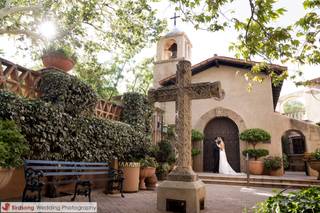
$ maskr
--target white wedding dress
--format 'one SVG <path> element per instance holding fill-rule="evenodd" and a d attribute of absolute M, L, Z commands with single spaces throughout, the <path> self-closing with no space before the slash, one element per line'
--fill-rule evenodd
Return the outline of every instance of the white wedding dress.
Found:
<path fill-rule="evenodd" d="M 220 150 L 219 167 L 219 173 L 221 174 L 234 175 L 238 175 L 238 173 L 234 171 L 230 165 L 229 164 L 227 160 L 227 159 L 226 155 L 225 150 Z"/>

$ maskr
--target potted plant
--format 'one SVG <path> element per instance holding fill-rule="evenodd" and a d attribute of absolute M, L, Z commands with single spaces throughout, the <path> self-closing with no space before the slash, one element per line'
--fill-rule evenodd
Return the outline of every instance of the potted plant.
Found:
<path fill-rule="evenodd" d="M 191 156 L 192 154 L 192 164 L 193 170 L 197 172 L 201 172 L 202 171 L 202 167 L 203 155 L 202 156 L 201 151 L 203 148 L 203 141 L 204 135 L 200 132 L 198 130 L 192 129 L 191 135 L 192 145 Z"/>
<path fill-rule="evenodd" d="M 171 167 L 169 164 L 170 163 L 159 163 L 157 168 L 156 169 L 156 173 L 158 180 L 165 180 L 170 171 Z"/>
<path fill-rule="evenodd" d="M 269 133 L 264 130 L 257 128 L 251 128 L 253 129 L 248 129 L 244 131 L 240 134 L 240 139 L 249 143 L 253 145 L 253 149 L 247 149 L 242 152 L 245 157 L 248 153 L 250 159 L 249 162 L 249 168 L 248 168 L 251 174 L 259 175 L 263 174 L 264 165 L 263 161 L 259 160 L 260 157 L 263 157 L 268 155 L 268 150 L 262 149 L 256 149 L 256 145 L 261 142 L 265 142 L 270 140 L 271 137 Z"/>
<path fill-rule="evenodd" d="M 75 55 L 69 46 L 65 45 L 57 45 L 53 44 L 44 50 L 42 58 L 42 61 L 45 67 L 50 68 L 48 67 L 53 67 L 62 70 L 66 72 L 70 71 L 74 66 L 76 59 Z"/>
<path fill-rule="evenodd" d="M 318 178 L 316 179 L 320 180 L 320 150 L 319 148 L 314 151 L 315 152 L 310 153 L 310 155 L 306 155 L 307 157 L 307 161 L 311 168 L 317 171 L 318 173 Z"/>
<path fill-rule="evenodd" d="M 200 132 L 194 129 L 192 129 L 192 131 L 191 138 L 192 142 L 201 141 L 204 139 L 204 135 Z"/>
<path fill-rule="evenodd" d="M 147 190 L 145 183 L 145 179 L 153 176 L 154 175 L 158 164 L 157 163 L 154 157 L 152 157 L 146 156 L 146 157 L 140 160 L 140 180 L 139 189 L 145 190 L 146 188 Z"/>
<path fill-rule="evenodd" d="M 21 166 L 23 163 L 22 156 L 28 151 L 28 147 L 25 140 L 23 136 L 19 131 L 14 121 L 4 120 L 0 120 L 0 189 L 6 186 L 10 180 L 15 168 Z"/>
<path fill-rule="evenodd" d="M 119 170 L 120 168 L 123 172 L 124 179 L 123 186 L 123 191 L 129 193 L 138 192 L 139 188 L 139 183 L 140 167 L 140 163 L 135 161 L 136 160 L 128 160 L 120 162 L 119 163 Z"/>
<path fill-rule="evenodd" d="M 263 161 L 259 160 L 259 158 L 266 156 L 269 154 L 269 151 L 265 149 L 247 149 L 243 150 L 242 154 L 246 157 L 248 153 L 249 159 L 249 170 L 250 174 L 259 175 L 263 174 L 264 169 L 264 165 Z"/>
<path fill-rule="evenodd" d="M 171 168 L 172 168 L 175 161 L 175 155 L 173 147 L 170 141 L 168 140 L 163 140 L 158 143 L 158 150 L 155 156 L 156 157 L 156 161 L 159 162 L 159 165 L 156 170 L 156 174 L 158 179 L 161 180 L 165 179 Z"/>
<path fill-rule="evenodd" d="M 282 176 L 283 174 L 283 170 L 282 172 L 283 166 L 283 162 L 281 157 L 275 156 L 270 156 L 264 159 L 264 165 L 265 169 L 269 172 L 271 176 Z"/>
<path fill-rule="evenodd" d="M 290 166 L 287 154 L 283 153 L 282 154 L 283 166 L 284 170 L 288 170 Z"/>

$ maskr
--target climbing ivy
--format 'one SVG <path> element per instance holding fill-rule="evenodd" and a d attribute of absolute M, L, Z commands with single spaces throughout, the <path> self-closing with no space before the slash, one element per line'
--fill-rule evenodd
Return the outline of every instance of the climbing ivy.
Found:
<path fill-rule="evenodd" d="M 77 78 L 71 75 L 64 73 L 58 71 L 53 69 L 43 71 L 41 80 L 39 84 L 39 88 L 42 95 L 41 100 L 57 105 L 63 108 L 66 113 L 73 115 L 84 113 L 91 114 L 94 112 L 97 101 L 97 96 L 91 87 L 81 81 Z"/>

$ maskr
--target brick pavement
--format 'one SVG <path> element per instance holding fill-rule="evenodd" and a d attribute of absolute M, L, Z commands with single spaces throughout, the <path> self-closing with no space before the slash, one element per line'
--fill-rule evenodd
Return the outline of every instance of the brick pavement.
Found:
<path fill-rule="evenodd" d="M 208 184 L 206 186 L 207 193 L 206 208 L 200 213 L 217 213 L 221 212 L 226 213 L 242 213 L 246 207 L 251 213 L 252 208 L 256 203 L 264 200 L 269 196 L 275 193 L 271 188 L 252 187 L 248 188 L 241 186 L 220 185 Z M 98 212 L 105 213 L 159 213 L 161 212 L 156 210 L 156 191 L 140 191 L 137 193 L 130 193 L 125 194 L 125 198 L 121 198 L 119 194 L 110 195 L 106 195 L 100 190 L 93 191 L 93 201 L 98 202 Z M 48 201 L 69 201 L 71 196 L 62 197 L 62 198 L 44 200 Z M 78 201 L 86 201 L 88 200 L 78 195 Z"/>

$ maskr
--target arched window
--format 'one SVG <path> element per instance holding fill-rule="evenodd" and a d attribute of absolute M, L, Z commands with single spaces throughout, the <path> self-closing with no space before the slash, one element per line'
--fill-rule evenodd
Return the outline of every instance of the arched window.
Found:
<path fill-rule="evenodd" d="M 288 159 L 289 165 L 287 169 L 293 171 L 306 171 L 306 166 L 303 160 L 304 153 L 306 150 L 305 135 L 304 137 L 303 133 L 297 130 L 291 129 L 293 130 L 288 130 L 283 134 L 282 139 L 282 150 L 285 155 L 286 155 Z"/>

